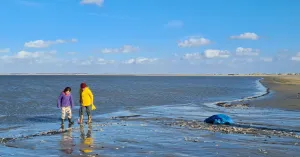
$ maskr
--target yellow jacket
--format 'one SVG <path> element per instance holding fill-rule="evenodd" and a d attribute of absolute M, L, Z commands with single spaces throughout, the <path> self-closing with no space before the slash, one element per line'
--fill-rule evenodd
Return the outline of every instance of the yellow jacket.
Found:
<path fill-rule="evenodd" d="M 89 106 L 93 104 L 94 102 L 94 97 L 92 91 L 87 87 L 85 88 L 83 89 L 85 90 L 80 89 L 80 101 L 82 106 Z"/>

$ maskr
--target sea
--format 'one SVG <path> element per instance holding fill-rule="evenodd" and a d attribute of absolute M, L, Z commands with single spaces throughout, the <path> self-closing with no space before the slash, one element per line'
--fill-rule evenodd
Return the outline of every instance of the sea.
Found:
<path fill-rule="evenodd" d="M 272 95 L 258 97 L 267 93 L 267 88 L 260 83 L 261 77 L 242 77 L 176 76 L 0 76 L 0 142 L 0 156 L 86 156 L 90 155 L 99 156 L 267 156 L 297 155 L 300 149 L 299 139 L 292 137 L 275 137 L 266 135 L 230 134 L 170 125 L 174 121 L 178 120 L 202 122 L 210 116 L 221 113 L 230 116 L 236 124 L 256 128 L 266 128 L 270 130 L 288 130 L 287 132 L 297 131 L 300 127 L 299 119 L 295 118 L 300 115 L 298 111 L 288 111 L 276 109 L 252 107 L 242 108 L 226 108 L 215 105 L 219 102 L 228 102 L 240 100 L 249 100 L 257 97 L 263 99 Z M 77 123 L 79 111 L 79 87 L 82 82 L 87 83 L 94 95 L 94 105 L 98 108 L 92 112 L 93 121 L 91 125 L 86 124 L 82 126 L 75 124 L 65 131 L 60 125 L 61 110 L 57 108 L 57 98 L 65 87 L 71 87 L 75 105 L 73 109 L 73 120 Z"/>

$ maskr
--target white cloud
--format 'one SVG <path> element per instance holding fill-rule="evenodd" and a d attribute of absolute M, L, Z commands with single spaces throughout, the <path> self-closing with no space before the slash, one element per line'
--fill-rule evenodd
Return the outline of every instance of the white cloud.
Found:
<path fill-rule="evenodd" d="M 95 63 L 96 59 L 97 58 L 91 56 L 86 59 L 79 60 L 78 63 L 81 65 L 91 65 Z"/>
<path fill-rule="evenodd" d="M 205 50 L 203 54 L 201 53 L 189 53 L 183 54 L 185 55 L 181 58 L 188 60 L 196 60 L 208 58 L 226 58 L 230 57 L 230 52 L 226 50 L 220 50 L 209 49 Z"/>
<path fill-rule="evenodd" d="M 72 40 L 71 38 L 71 42 L 75 43 L 78 42 L 78 39 L 73 38 Z"/>
<path fill-rule="evenodd" d="M 255 60 L 252 58 L 234 58 L 231 60 L 231 64 L 232 62 L 235 66 L 240 64 L 241 65 L 254 62 Z"/>
<path fill-rule="evenodd" d="M 190 60 L 198 59 L 202 59 L 203 57 L 201 53 L 186 53 L 185 55 L 184 53 L 183 59 Z"/>
<path fill-rule="evenodd" d="M 92 63 L 93 62 L 89 60 L 85 60 L 81 62 L 80 65 L 91 65 Z"/>
<path fill-rule="evenodd" d="M 291 60 L 296 61 L 300 61 L 300 53 L 299 51 L 296 55 L 296 56 L 291 57 Z"/>
<path fill-rule="evenodd" d="M 106 48 L 101 51 L 103 53 L 128 53 L 135 52 L 139 50 L 139 47 L 137 47 L 130 45 L 124 45 L 123 47 L 119 48 Z"/>
<path fill-rule="evenodd" d="M 102 6 L 104 2 L 104 0 L 81 0 L 81 2 L 79 3 L 84 4 L 94 4 L 100 6 Z"/>
<path fill-rule="evenodd" d="M 158 60 L 157 58 L 150 58 L 138 57 L 140 58 L 136 58 L 130 59 L 124 62 L 126 64 L 145 64 L 154 62 Z"/>
<path fill-rule="evenodd" d="M 21 51 L 17 53 L 14 57 L 19 59 L 32 58 L 36 58 L 40 57 L 43 53 L 37 52 L 33 52 Z"/>
<path fill-rule="evenodd" d="M 209 40 L 204 38 L 190 37 L 191 38 L 182 41 L 178 43 L 178 46 L 181 47 L 196 47 L 210 44 L 212 42 Z"/>
<path fill-rule="evenodd" d="M 49 41 L 39 40 L 26 42 L 24 45 L 24 47 L 33 48 L 46 48 L 52 45 L 58 44 L 62 44 L 70 42 L 74 42 L 72 43 L 79 41 L 76 39 L 72 39 L 69 41 L 58 39 L 54 41 Z"/>
<path fill-rule="evenodd" d="M 207 58 L 228 58 L 230 55 L 229 51 L 225 50 L 217 50 L 209 49 L 204 51 L 204 56 Z"/>
<path fill-rule="evenodd" d="M 72 55 L 74 55 L 78 53 L 76 52 L 67 52 L 67 54 Z"/>
<path fill-rule="evenodd" d="M 25 43 L 24 45 L 25 47 L 36 48 L 45 48 L 50 46 L 51 45 L 56 44 L 60 44 L 64 42 L 65 41 L 60 40 L 52 41 L 36 40 L 37 41 L 30 41 Z"/>
<path fill-rule="evenodd" d="M 53 62 L 57 61 L 57 58 L 55 57 L 56 53 L 56 51 L 43 52 L 43 51 L 34 52 L 24 51 L 20 51 L 12 55 L 7 55 L 0 57 L 0 59 L 4 61 L 4 62 L 13 63 L 18 63 L 20 62 L 33 64 L 31 63 L 42 63 Z"/>
<path fill-rule="evenodd" d="M 138 50 L 140 48 L 129 45 L 124 45 L 120 50 L 120 52 L 127 53 L 134 52 Z"/>
<path fill-rule="evenodd" d="M 10 48 L 3 48 L 5 49 L 0 49 L 0 53 L 9 53 L 10 52 Z"/>
<path fill-rule="evenodd" d="M 237 36 L 233 36 L 229 37 L 232 39 L 244 39 L 255 40 L 259 39 L 259 36 L 255 33 L 246 32 L 246 33 L 241 34 Z"/>
<path fill-rule="evenodd" d="M 64 63 L 68 63 L 77 64 L 80 60 L 76 58 L 70 58 L 72 59 L 65 60 Z"/>
<path fill-rule="evenodd" d="M 112 64 L 116 62 L 113 60 L 108 60 L 101 58 L 89 57 L 88 59 L 78 60 L 80 61 L 76 60 L 75 60 L 76 62 L 74 63 L 79 63 L 81 65 L 92 65 L 99 64 L 101 65 Z M 74 58 L 73 60 L 70 62 L 74 62 Z"/>
<path fill-rule="evenodd" d="M 238 55 L 247 56 L 258 56 L 260 52 L 260 50 L 259 49 L 255 49 L 249 48 L 238 47 L 236 50 L 236 54 Z"/>
<path fill-rule="evenodd" d="M 17 55 L 12 56 L 13 58 L 22 59 L 28 59 L 41 58 L 45 59 L 48 58 L 52 58 L 55 53 L 56 55 L 56 51 L 44 52 L 31 52 L 25 51 L 21 51 L 16 54 Z"/>
<path fill-rule="evenodd" d="M 170 28 L 182 28 L 184 24 L 183 21 L 177 20 L 173 20 L 169 21 L 166 25 L 165 23 L 165 27 Z"/>
<path fill-rule="evenodd" d="M 272 62 L 273 60 L 273 58 L 271 57 L 261 57 L 260 59 L 265 62 Z"/>
<path fill-rule="evenodd" d="M 96 61 L 96 64 L 112 64 L 116 62 L 113 60 L 106 60 L 102 58 L 98 58 Z"/>
<path fill-rule="evenodd" d="M 100 51 L 103 53 L 118 53 L 119 51 L 120 50 L 116 48 L 114 49 L 110 48 L 106 48 Z"/>

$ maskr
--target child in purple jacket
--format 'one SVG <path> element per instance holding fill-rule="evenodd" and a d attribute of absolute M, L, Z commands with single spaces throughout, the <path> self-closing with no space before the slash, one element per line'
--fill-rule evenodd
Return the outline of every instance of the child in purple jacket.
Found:
<path fill-rule="evenodd" d="M 74 106 L 73 101 L 74 103 L 71 93 L 71 89 L 70 87 L 66 87 L 62 93 L 60 95 L 58 99 L 57 107 L 60 108 L 61 108 L 62 113 L 61 116 L 61 125 L 64 125 L 64 120 L 67 112 L 68 116 L 69 125 L 75 124 L 74 123 L 72 120 L 72 109 Z"/>

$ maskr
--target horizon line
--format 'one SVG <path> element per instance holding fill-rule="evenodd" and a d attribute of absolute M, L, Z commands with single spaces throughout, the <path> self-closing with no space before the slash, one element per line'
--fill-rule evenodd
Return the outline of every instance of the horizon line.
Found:
<path fill-rule="evenodd" d="M 144 73 L 146 74 L 140 73 L 0 73 L 0 76 L 11 75 L 20 75 L 24 76 L 29 75 L 36 75 L 34 76 L 43 75 L 66 75 L 72 75 L 70 76 L 78 75 L 82 75 L 89 76 L 87 75 L 96 76 L 251 76 L 274 75 L 300 75 L 300 73 L 249 73 L 245 74 L 239 73 L 226 73 L 222 74 L 218 73 L 212 74 L 198 73 L 194 74 L 174 73 Z"/>

